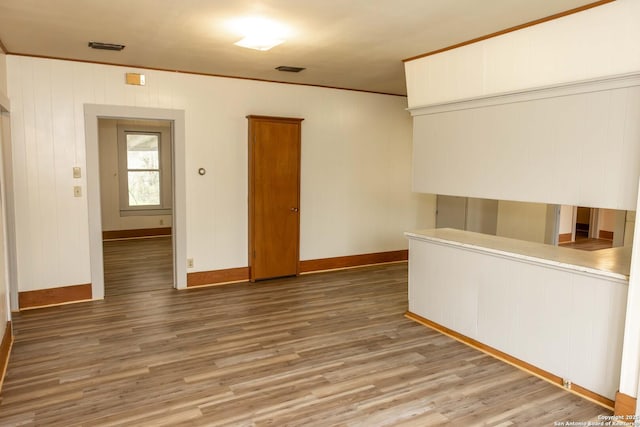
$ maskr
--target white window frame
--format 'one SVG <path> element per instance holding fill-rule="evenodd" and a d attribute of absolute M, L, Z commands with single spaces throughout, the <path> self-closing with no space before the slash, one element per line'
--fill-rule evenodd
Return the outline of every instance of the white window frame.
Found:
<path fill-rule="evenodd" d="M 147 126 L 125 125 L 118 125 L 118 164 L 120 216 L 170 215 L 172 212 L 172 198 L 171 181 L 172 177 L 171 166 L 171 139 L 169 134 L 170 128 Z M 158 147 L 160 182 L 160 205 L 131 206 L 129 202 L 128 177 L 129 170 L 127 163 L 127 134 L 153 134 L 158 136 Z"/>

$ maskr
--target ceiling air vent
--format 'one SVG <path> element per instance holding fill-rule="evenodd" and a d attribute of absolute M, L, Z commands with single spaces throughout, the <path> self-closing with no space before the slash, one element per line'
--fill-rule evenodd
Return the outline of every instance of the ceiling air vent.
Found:
<path fill-rule="evenodd" d="M 108 50 L 119 51 L 123 50 L 125 47 L 125 45 L 106 43 L 98 42 L 94 42 L 92 41 L 88 43 L 88 46 L 94 49 Z"/>
<path fill-rule="evenodd" d="M 286 66 L 279 66 L 275 68 L 276 70 L 286 72 L 290 72 L 297 73 L 303 70 L 305 70 L 306 69 L 302 67 Z"/>

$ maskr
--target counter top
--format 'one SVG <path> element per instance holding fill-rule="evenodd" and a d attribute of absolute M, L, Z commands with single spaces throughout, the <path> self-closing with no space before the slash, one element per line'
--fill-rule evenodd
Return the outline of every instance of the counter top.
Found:
<path fill-rule="evenodd" d="M 405 232 L 406 236 L 411 239 L 436 242 L 489 253 L 562 268 L 628 281 L 631 257 L 631 247 L 622 247 L 593 251 L 585 251 L 514 239 L 497 236 L 446 228 Z"/>

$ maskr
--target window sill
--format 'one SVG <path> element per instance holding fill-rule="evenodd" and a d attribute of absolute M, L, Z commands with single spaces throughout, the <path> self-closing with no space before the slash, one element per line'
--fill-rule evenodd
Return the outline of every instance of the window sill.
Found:
<path fill-rule="evenodd" d="M 159 209 L 138 209 L 120 210 L 120 217 L 133 216 L 149 216 L 168 215 L 172 215 L 172 209 L 161 208 Z"/>

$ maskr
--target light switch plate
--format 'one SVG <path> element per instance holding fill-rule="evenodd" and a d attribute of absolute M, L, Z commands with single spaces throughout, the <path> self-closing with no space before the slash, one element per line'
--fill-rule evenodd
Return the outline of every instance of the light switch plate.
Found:
<path fill-rule="evenodd" d="M 74 189 L 74 197 L 81 197 L 82 195 L 82 187 L 80 186 L 74 186 L 73 191 Z"/>
<path fill-rule="evenodd" d="M 73 167 L 73 178 L 81 178 L 81 168 L 79 167 Z"/>

